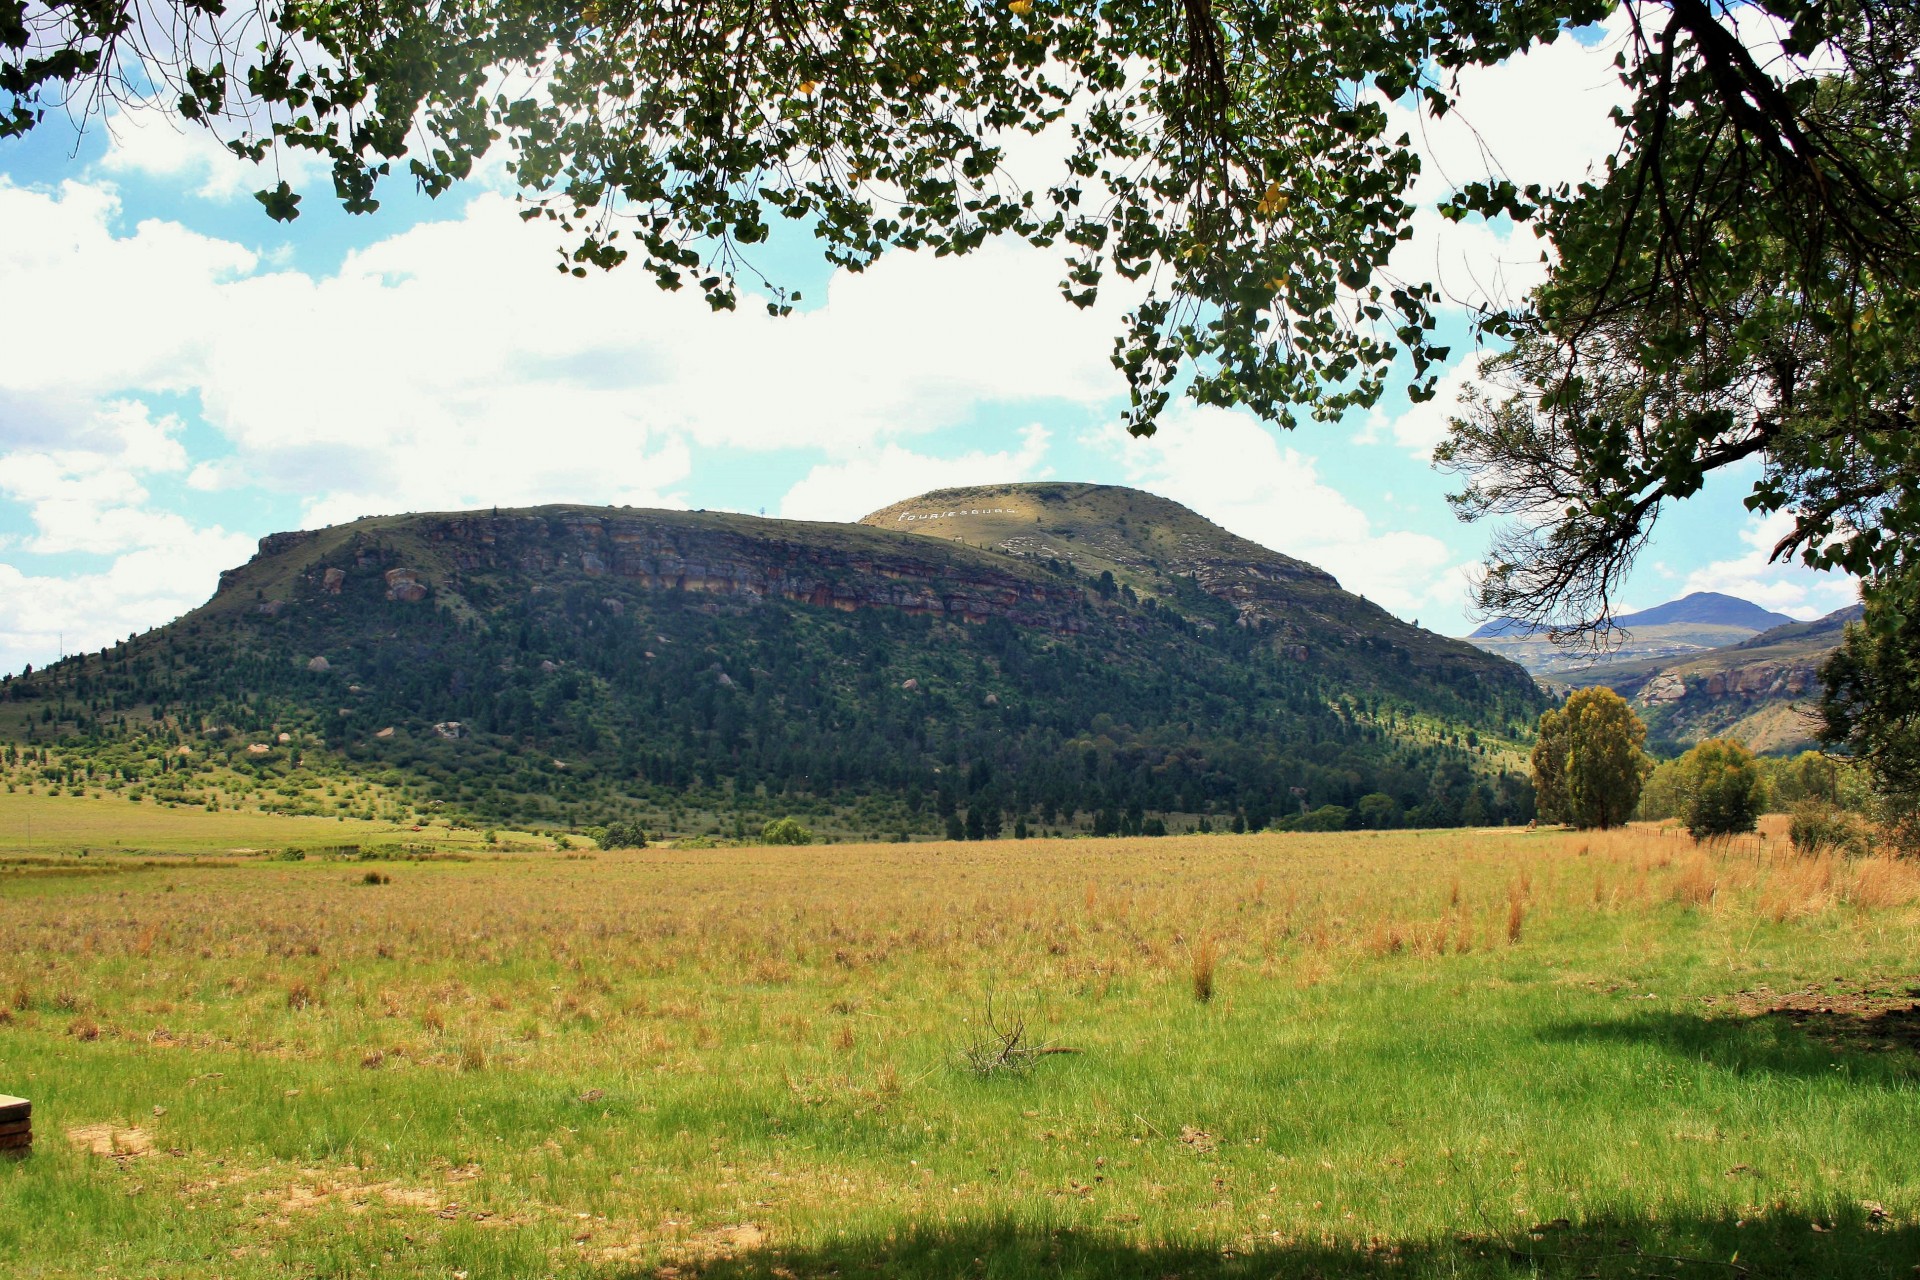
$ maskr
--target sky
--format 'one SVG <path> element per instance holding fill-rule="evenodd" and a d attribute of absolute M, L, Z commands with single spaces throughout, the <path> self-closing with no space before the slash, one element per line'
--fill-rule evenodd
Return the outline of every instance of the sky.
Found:
<path fill-rule="evenodd" d="M 776 320 L 745 298 L 738 312 L 713 314 L 693 291 L 662 293 L 636 264 L 580 281 L 556 271 L 556 233 L 518 218 L 511 183 L 497 166 L 434 202 L 391 187 L 378 214 L 354 217 L 328 206 L 324 174 L 288 172 L 309 194 L 294 224 L 268 221 L 250 193 L 277 180 L 157 114 L 118 117 L 77 132 L 59 120 L 0 146 L 0 291 L 15 322 L 0 349 L 0 673 L 96 647 L 167 622 L 211 596 L 220 570 L 246 561 L 263 535 L 380 514 L 563 502 L 723 510 L 842 522 L 930 488 L 1053 478 L 1133 485 L 1181 502 L 1236 533 L 1319 566 L 1397 615 L 1448 635 L 1472 629 L 1468 583 L 1488 530 L 1456 521 L 1428 456 L 1479 364 L 1464 303 L 1522 294 L 1541 274 L 1540 245 L 1525 228 L 1444 222 L 1430 207 L 1456 184 L 1503 171 L 1525 180 L 1579 179 L 1613 148 L 1614 32 L 1599 27 L 1461 79 L 1461 109 L 1439 122 L 1400 113 L 1423 149 L 1422 211 L 1395 269 L 1437 280 L 1452 301 L 1441 320 L 1456 353 L 1434 402 L 1413 406 L 1399 393 L 1340 422 L 1282 430 L 1242 412 L 1178 404 L 1145 441 L 1124 433 L 1125 381 L 1108 360 L 1122 305 L 1112 297 L 1083 312 L 1059 297 L 1057 256 L 1003 243 L 959 259 L 895 253 L 860 275 L 832 270 L 789 240 L 759 264 L 808 298 L 796 315 Z M 1627 607 L 1646 607 L 1695 589 L 1729 592 L 1797 617 L 1816 617 L 1854 599 L 1851 581 L 1766 561 L 1782 522 L 1744 511 L 1757 463 L 1733 469 L 1666 515 L 1627 588 Z"/>

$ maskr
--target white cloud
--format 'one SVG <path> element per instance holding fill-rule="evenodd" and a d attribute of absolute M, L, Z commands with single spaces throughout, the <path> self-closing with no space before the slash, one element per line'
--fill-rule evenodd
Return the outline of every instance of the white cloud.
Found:
<path fill-rule="evenodd" d="M 1434 449 L 1446 437 L 1451 419 L 1459 414 L 1461 394 L 1482 384 L 1482 367 L 1492 352 L 1474 351 L 1454 362 L 1437 380 L 1433 399 L 1409 405 L 1391 419 L 1377 409 L 1370 415 L 1358 437 L 1362 442 L 1375 443 L 1387 437 L 1416 457 L 1426 461 Z"/>
<path fill-rule="evenodd" d="M 1313 459 L 1291 448 L 1283 448 L 1273 432 L 1246 414 L 1213 408 L 1183 406 L 1170 412 L 1154 436 L 1138 441 L 1113 428 L 1101 438 L 1118 455 L 1131 483 L 1178 501 L 1237 534 L 1333 573 L 1346 586 L 1407 619 L 1436 611 L 1454 614 L 1464 593 L 1466 569 L 1439 538 L 1410 530 L 1377 530 L 1365 512 L 1320 478 Z"/>
<path fill-rule="evenodd" d="M 1459 105 L 1439 118 L 1404 102 L 1389 105 L 1389 136 L 1408 133 L 1422 157 L 1422 170 L 1410 196 L 1419 207 L 1410 236 L 1394 253 L 1389 269 L 1399 277 L 1433 281 L 1450 302 L 1467 307 L 1515 304 L 1544 279 L 1543 244 L 1529 228 L 1481 221 L 1448 222 L 1435 211 L 1437 203 L 1468 183 L 1506 176 L 1519 184 L 1576 182 L 1602 172 L 1604 158 L 1617 148 L 1620 136 L 1608 112 L 1628 99 L 1612 61 L 1625 31 L 1624 9 L 1604 23 L 1600 40 L 1586 44 L 1567 36 L 1491 66 L 1464 68 L 1449 82 Z"/>
<path fill-rule="evenodd" d="M 101 572 L 33 575 L 0 561 L 0 671 L 16 671 L 30 662 L 43 664 L 63 650 L 68 653 L 95 649 L 168 620 L 203 602 L 213 593 L 219 570 L 243 562 L 253 550 L 252 540 L 217 529 L 197 530 L 188 528 L 167 542 L 122 554 Z"/>
<path fill-rule="evenodd" d="M 992 244 L 964 261 L 895 254 L 862 275 L 838 274 L 818 310 L 774 320 L 749 296 L 738 314 L 713 315 L 692 289 L 664 295 L 637 266 L 579 281 L 553 271 L 554 231 L 520 222 L 509 200 L 483 193 L 454 221 L 419 225 L 349 257 L 333 276 L 266 270 L 249 250 L 152 220 L 117 236 L 112 193 L 71 183 L 56 195 L 0 185 L 0 220 L 22 231 L 0 250 L 0 287 L 47 316 L 0 356 L 0 393 L 62 395 L 83 400 L 150 391 L 197 393 L 207 420 L 233 442 L 233 456 L 193 469 L 190 484 L 210 492 L 238 479 L 307 496 L 306 521 L 377 511 L 551 501 L 671 501 L 692 446 L 774 450 L 810 445 L 840 454 L 966 421 L 984 404 L 1051 399 L 1082 405 L 1105 401 L 1122 387 L 1107 357 L 1120 301 L 1081 313 L 1057 296 L 1055 260 L 1023 245 Z M 155 307 L 127 307 L 124 298 L 157 299 Z"/>
<path fill-rule="evenodd" d="M 198 357 L 216 323 L 262 326 L 262 316 L 236 317 L 225 301 L 235 278 L 254 269 L 257 256 L 242 246 L 196 234 L 175 223 L 145 219 L 128 236 L 114 233 L 119 198 L 111 189 L 68 181 L 52 194 L 18 187 L 0 177 L 0 291 L 34 322 L 13 327 L 0 351 L 0 393 L 90 404 L 132 390 L 185 391 L 203 369 Z"/>
<path fill-rule="evenodd" d="M 26 506 L 38 531 L 25 548 L 39 554 L 81 553 L 108 554 L 167 544 L 191 529 L 181 517 L 144 509 L 148 495 L 140 476 L 184 470 L 187 455 L 175 437 L 182 424 L 173 416 L 154 421 L 146 404 L 119 400 L 103 407 L 98 416 L 71 432 L 60 448 L 23 447 L 0 453 L 0 493 Z"/>
<path fill-rule="evenodd" d="M 145 403 L 114 399 L 91 416 L 64 423 L 55 444 L 43 432 L 0 424 L 0 496 L 23 505 L 35 529 L 31 536 L 10 541 L 8 550 L 43 556 L 106 557 L 109 563 L 91 572 L 30 573 L 13 564 L 0 563 L 0 672 L 98 646 L 176 616 L 211 595 L 220 570 L 246 559 L 253 541 L 218 527 L 201 527 L 181 514 L 155 508 L 145 483 L 147 477 L 182 473 L 189 459 L 177 436 L 183 425 L 172 415 L 156 419 Z"/>
<path fill-rule="evenodd" d="M 1736 596 L 1803 620 L 1816 618 L 1857 601 L 1858 581 L 1841 574 L 1817 571 L 1796 563 L 1771 563 L 1772 548 L 1793 528 L 1794 517 L 1789 511 L 1750 516 L 1739 536 L 1748 549 L 1734 558 L 1703 565 L 1687 574 L 1680 594 L 1706 590 Z"/>
<path fill-rule="evenodd" d="M 914 452 L 894 443 L 857 451 L 844 459 L 814 466 L 783 498 L 780 515 L 792 519 L 852 521 L 893 502 L 933 489 L 1045 478 L 1049 432 L 1035 424 L 1022 431 L 1020 448 L 990 453 L 974 451 L 949 459 Z"/>
<path fill-rule="evenodd" d="M 237 158 L 209 129 L 185 120 L 164 105 L 148 102 L 130 109 L 111 111 L 101 124 L 109 144 L 98 165 L 105 173 L 164 179 L 202 199 L 224 203 L 285 181 L 301 191 L 313 190 L 327 170 L 311 153 L 286 148 L 257 164 Z"/>

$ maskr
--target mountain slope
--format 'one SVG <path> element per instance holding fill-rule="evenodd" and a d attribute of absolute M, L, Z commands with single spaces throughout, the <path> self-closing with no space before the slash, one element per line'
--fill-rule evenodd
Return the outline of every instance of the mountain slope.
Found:
<path fill-rule="evenodd" d="M 87 754 L 93 774 L 156 796 L 192 798 L 208 769 L 229 771 L 250 803 L 326 812 L 328 779 L 344 771 L 384 787 L 381 812 L 568 827 L 633 817 L 655 831 L 735 830 L 790 811 L 842 833 L 940 832 L 949 818 L 1079 828 L 1156 812 L 1253 821 L 1383 791 L 1413 820 L 1518 819 L 1529 806 L 1513 749 L 1542 700 L 1518 668 L 1393 620 L 1311 568 L 1226 536 L 1173 504 L 1145 505 L 1187 541 L 1173 573 L 1136 563 L 1132 534 L 1106 538 L 1108 492 L 1063 505 L 1083 542 L 1107 548 L 1114 581 L 1038 558 L 868 527 L 766 520 L 727 514 L 574 507 L 375 518 L 313 532 L 272 535 L 202 608 L 148 635 L 5 683 L 0 733 Z"/>
<path fill-rule="evenodd" d="M 1341 589 L 1331 574 L 1230 533 L 1182 505 L 1152 494 L 1124 487 L 1060 482 L 1039 482 L 936 490 L 863 516 L 862 525 L 991 550 L 1063 571 L 1100 589 L 1103 575 L 1111 575 L 1114 596 L 1177 606 L 1197 592 L 1225 605 L 1234 624 L 1270 635 L 1280 653 L 1362 684 L 1420 682 L 1435 693 L 1474 687 L 1518 693 L 1524 689 L 1524 675 L 1506 662 L 1491 662 L 1472 646 L 1408 624 L 1376 605 Z"/>

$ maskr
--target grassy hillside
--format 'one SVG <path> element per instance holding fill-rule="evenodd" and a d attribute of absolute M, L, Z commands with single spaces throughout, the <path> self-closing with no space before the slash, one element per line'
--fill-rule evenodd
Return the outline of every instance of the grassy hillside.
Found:
<path fill-rule="evenodd" d="M 1312 570 L 1230 539 L 1207 551 L 1183 523 L 1189 557 L 1153 574 L 1154 595 L 1056 562 L 880 530 L 715 514 L 554 507 L 385 518 L 263 540 L 260 556 L 226 575 L 214 600 L 171 626 L 6 682 L 0 697 L 0 757 L 14 781 L 94 786 L 177 805 L 229 805 L 410 823 L 432 817 L 571 830 L 628 818 L 664 834 L 745 834 L 776 814 L 799 814 L 827 833 L 929 837 L 964 828 L 1070 830 L 1267 822 L 1321 808 L 1352 809 L 1369 794 L 1382 823 L 1520 820 L 1530 811 L 1518 750 L 1541 697 L 1518 669 L 1392 619 Z"/>
<path fill-rule="evenodd" d="M 331 860 L 111 860 L 87 877 L 27 866 L 0 874 L 0 1088 L 33 1100 L 35 1154 L 0 1164 L 0 1274 L 30 1280 L 117 1276 L 244 1280 L 307 1276 L 735 1280 L 1052 1276 L 1060 1280 L 1746 1276 L 1907 1280 L 1920 1249 L 1913 954 L 1920 940 L 1920 868 L 1881 860 L 1801 862 L 1778 839 L 1711 848 L 1642 828 L 1609 834 L 1422 832 L 742 850 L 500 858 L 387 866 L 385 884 Z M 1054 1053 L 986 1066 L 993 1025 Z"/>
<path fill-rule="evenodd" d="M 1281 651 L 1361 685 L 1404 685 L 1415 680 L 1437 688 L 1483 685 L 1522 690 L 1525 679 L 1505 664 L 1490 662 L 1473 646 L 1428 632 L 1339 587 L 1331 574 L 1230 533 L 1189 509 L 1162 497 L 1126 487 L 1050 482 L 940 489 L 881 509 L 863 518 L 861 524 L 994 551 L 1050 567 L 1124 599 L 1155 602 L 1180 611 L 1199 593 L 1227 607 L 1232 622 L 1267 634 Z"/>

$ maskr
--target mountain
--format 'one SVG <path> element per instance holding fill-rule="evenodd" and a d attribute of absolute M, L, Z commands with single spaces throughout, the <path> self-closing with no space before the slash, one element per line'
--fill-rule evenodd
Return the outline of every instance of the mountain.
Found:
<path fill-rule="evenodd" d="M 1616 626 L 1629 632 L 1637 628 L 1682 624 L 1740 627 L 1759 632 L 1797 622 L 1794 618 L 1768 610 L 1743 599 L 1714 592 L 1695 592 L 1665 604 L 1616 618 Z"/>
<path fill-rule="evenodd" d="M 1517 820 L 1531 808 L 1517 750 L 1544 698 L 1519 667 L 1393 619 L 1313 567 L 1236 538 L 1176 504 L 1125 489 L 1047 484 L 935 493 L 850 525 L 769 520 L 730 514 L 563 506 L 377 518 L 266 538 L 205 605 L 166 627 L 3 684 L 0 729 L 10 762 L 32 757 L 30 781 L 120 789 L 152 800 L 579 828 L 626 818 L 657 832 L 739 831 L 788 812 L 837 834 L 938 833 L 960 817 L 986 830 L 1014 821 L 1052 829 L 1140 827 L 1145 813 L 1253 822 L 1384 792 L 1406 821 Z"/>
<path fill-rule="evenodd" d="M 1508 689 L 1519 674 L 1504 664 L 1492 668 L 1472 646 L 1425 631 L 1342 589 L 1331 574 L 1231 533 L 1176 502 L 1132 488 L 1078 483 L 1040 482 L 938 490 L 882 508 L 859 522 L 872 528 L 989 550 L 1089 582 L 1098 593 L 1108 576 L 1117 599 L 1173 601 L 1200 593 L 1230 607 L 1229 621 L 1269 634 L 1281 655 L 1363 686 L 1416 682 L 1434 690 L 1486 684 Z"/>
<path fill-rule="evenodd" d="M 1650 738 L 1684 746 L 1712 736 L 1734 736 L 1763 753 L 1794 751 L 1814 745 L 1809 709 L 1820 692 L 1819 668 L 1841 640 L 1845 625 L 1863 614 L 1858 603 L 1809 622 L 1789 621 L 1740 642 L 1674 661 L 1659 659 L 1604 664 L 1565 677 L 1574 686 L 1605 685 L 1632 699 L 1649 727 Z"/>
<path fill-rule="evenodd" d="M 1560 681 L 1575 681 L 1585 672 L 1624 663 L 1674 660 L 1744 642 L 1764 631 L 1796 621 L 1739 598 L 1712 592 L 1697 592 L 1640 612 L 1618 616 L 1612 628 L 1594 643 L 1555 644 L 1548 635 L 1512 618 L 1494 618 L 1466 637 L 1469 642 L 1520 664 L 1537 676 Z"/>

